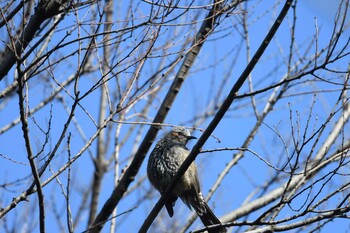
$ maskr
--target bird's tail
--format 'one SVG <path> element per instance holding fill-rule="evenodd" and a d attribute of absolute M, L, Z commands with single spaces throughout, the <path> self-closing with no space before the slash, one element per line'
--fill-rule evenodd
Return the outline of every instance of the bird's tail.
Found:
<path fill-rule="evenodd" d="M 205 226 L 220 225 L 218 224 L 222 225 L 220 221 L 215 215 L 206 203 L 204 202 L 203 204 L 205 208 L 205 212 L 204 210 L 201 214 L 198 214 L 199 217 Z M 227 232 L 226 228 L 222 226 L 218 226 L 218 227 L 213 228 L 208 230 L 209 233 L 225 233 Z"/>

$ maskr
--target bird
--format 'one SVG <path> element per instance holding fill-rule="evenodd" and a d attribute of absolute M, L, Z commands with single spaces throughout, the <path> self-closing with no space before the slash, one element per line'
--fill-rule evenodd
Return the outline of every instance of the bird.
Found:
<path fill-rule="evenodd" d="M 190 152 L 186 145 L 189 140 L 195 139 L 197 138 L 191 135 L 189 130 L 182 126 L 176 126 L 162 138 L 157 142 L 149 157 L 147 168 L 147 175 L 152 185 L 162 194 L 164 193 L 183 162 L 186 159 Z M 213 212 L 205 201 L 200 189 L 197 167 L 195 163 L 193 162 L 178 182 L 166 202 L 165 206 L 170 217 L 172 217 L 174 213 L 173 208 L 177 199 L 179 198 L 187 205 L 190 210 L 194 209 L 204 225 L 206 226 L 217 225 L 221 225 L 220 221 Z M 219 226 L 214 228 L 208 229 L 208 233 L 222 233 L 227 232 L 225 226 Z"/>

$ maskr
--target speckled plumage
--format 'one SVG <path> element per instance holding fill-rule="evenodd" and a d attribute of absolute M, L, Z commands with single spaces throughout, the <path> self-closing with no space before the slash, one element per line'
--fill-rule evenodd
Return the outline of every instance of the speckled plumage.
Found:
<path fill-rule="evenodd" d="M 190 140 L 196 138 L 191 136 L 189 131 L 183 127 L 175 127 L 172 131 L 168 132 L 163 138 L 159 140 L 150 155 L 147 168 L 147 174 L 152 185 L 161 193 L 163 193 L 169 185 L 172 179 L 181 165 L 188 155 L 189 151 L 185 144 Z M 216 224 L 220 224 L 220 222 L 207 205 L 200 190 L 200 186 L 198 178 L 198 174 L 196 164 L 192 163 L 177 184 L 173 191 L 173 192 L 165 205 L 170 216 L 173 217 L 173 207 L 178 197 L 190 208 L 193 207 L 205 226 Z M 208 232 L 226 232 L 225 227 L 220 227 Z"/>

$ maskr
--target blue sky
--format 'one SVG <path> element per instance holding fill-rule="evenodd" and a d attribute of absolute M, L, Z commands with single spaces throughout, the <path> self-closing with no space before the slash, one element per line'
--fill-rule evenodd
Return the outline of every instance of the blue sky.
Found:
<path fill-rule="evenodd" d="M 220 88 L 216 80 L 232 71 L 230 79 L 222 90 L 220 100 L 224 98 L 246 64 L 245 53 L 240 51 L 238 58 L 233 56 L 239 49 L 235 40 L 236 32 L 230 32 L 230 36 L 221 38 L 235 22 L 233 16 L 231 20 L 227 20 L 218 28 L 223 30 L 213 35 L 203 48 L 190 73 L 165 122 L 171 124 L 180 124 L 191 119 L 196 111 L 203 111 L 214 97 L 211 91 Z M 285 94 L 288 96 L 275 106 L 275 112 L 264 121 L 265 125 L 260 131 L 251 145 L 251 149 L 257 152 L 271 162 L 277 164 L 279 159 L 278 155 L 283 154 L 284 148 L 276 134 L 270 129 L 276 127 L 285 136 L 290 132 L 289 115 L 291 111 L 296 119 L 298 112 L 301 116 L 300 124 L 305 126 L 307 112 L 313 100 L 313 94 L 301 95 L 300 93 L 325 88 L 334 89 L 321 85 L 306 86 L 301 89 L 296 88 Z M 256 157 L 248 154 L 228 174 L 210 203 L 216 214 L 220 216 L 238 207 L 258 184 L 263 183 L 273 172 Z M 319 27 L 319 48 L 325 47 L 329 40 L 329 34 L 332 30 L 335 1 L 329 7 L 326 1 L 308 1 L 299 3 L 297 10 L 298 16 L 297 20 L 296 41 L 302 53 L 315 32 L 315 18 Z M 249 98 L 234 102 L 232 109 L 218 126 L 213 134 L 221 140 L 219 144 L 214 138 L 210 138 L 203 149 L 209 149 L 227 147 L 239 147 L 251 129 L 255 119 Z M 288 55 L 289 31 L 287 26 L 291 21 L 291 12 L 252 74 L 255 89 L 262 88 L 280 80 L 287 69 L 279 57 Z M 159 198 L 158 194 L 141 205 L 137 202 L 144 197 L 151 188 L 147 180 L 138 191 L 124 198 L 118 207 L 118 213 L 137 206 L 135 210 L 118 219 L 118 232 L 137 232 L 147 214 Z M 203 192 L 206 195 L 226 163 L 232 159 L 233 151 L 199 155 L 197 159 Z M 15 161 L 27 163 L 20 127 L 17 127 L 0 136 L 0 153 L 6 156 L 15 156 Z M 89 188 L 93 165 L 87 150 L 72 167 L 75 173 L 72 183 L 79 189 Z M 281 6 L 278 7 L 257 23 L 250 26 L 250 37 L 252 54 L 257 49 Z M 319 93 L 316 98 L 315 112 L 311 120 L 316 126 L 326 118 L 324 113 L 331 110 L 339 92 Z M 0 168 L 1 183 L 11 181 L 29 173 L 28 165 L 15 164 L 3 159 Z M 68 115 L 62 105 L 53 103 L 52 110 L 55 115 L 54 122 L 52 129 L 49 145 L 54 145 Z M 50 209 L 54 200 L 60 208 L 59 213 L 64 213 L 64 203 L 59 186 L 55 182 L 43 188 L 47 192 L 46 201 Z M 0 111 L 1 128 L 18 116 L 16 97 L 6 104 L 6 111 Z M 5 206 L 31 182 L 25 181 L 20 187 L 10 187 L 10 192 L 0 192 L 0 205 Z M 78 108 L 76 115 L 88 139 L 96 130 L 91 120 Z M 101 192 L 100 208 L 112 191 L 113 175 L 111 171 L 105 178 Z M 82 101 L 82 105 L 96 118 L 97 112 L 96 100 L 99 92 L 97 91 Z M 71 67 L 59 67 L 55 70 L 57 77 L 63 78 L 76 68 L 77 56 L 70 57 Z M 67 148 L 63 146 L 59 149 L 52 170 L 58 169 L 67 159 Z M 43 95 L 48 94 L 40 88 L 30 90 L 30 107 L 36 106 Z M 84 144 L 73 127 L 71 131 L 74 144 L 71 149 L 72 155 L 76 154 Z M 336 220 L 324 229 L 330 229 L 342 232 L 348 229 L 349 225 L 345 220 Z M 32 127 L 33 144 L 37 146 L 35 150 L 39 151 L 44 136 L 37 127 Z M 175 214 L 185 220 L 191 213 L 184 204 L 178 201 L 175 208 Z M 47 228 L 52 232 L 60 232 L 52 212 L 47 215 Z M 45 108 L 36 115 L 36 120 L 47 126 L 50 108 Z M 97 78 L 93 74 L 80 82 L 82 92 L 90 87 Z M 21 203 L 17 210 L 9 214 L 9 221 L 24 208 L 28 214 L 32 211 L 26 203 Z M 122 155 L 131 154 L 133 141 L 129 141 L 121 151 Z M 258 103 L 258 110 L 262 111 L 266 99 L 272 91 L 262 94 L 262 101 Z M 78 207 L 73 201 L 80 199 L 79 192 L 73 192 L 71 198 L 73 211 Z M 261 4 L 251 14 L 259 15 L 266 10 Z M 141 109 L 146 99 L 130 111 L 130 115 Z M 145 175 L 145 160 L 137 179 Z M 76 232 L 84 230 L 86 225 L 82 224 L 77 227 Z M 207 64 L 215 64 L 220 61 L 215 69 L 209 69 Z M 245 83 L 240 94 L 248 92 L 248 87 Z M 36 194 L 29 198 L 30 203 L 36 203 Z M 90 154 L 95 152 L 96 142 L 91 147 Z M 199 126 L 204 129 L 209 121 L 205 121 Z M 140 14 L 147 13 L 147 9 L 140 8 Z M 65 183 L 67 172 L 60 177 Z M 50 43 L 55 44 L 61 37 L 57 37 Z M 228 54 L 227 59 L 220 60 L 223 54 Z M 127 127 L 122 129 L 122 135 L 126 135 Z M 108 223 L 102 231 L 108 233 Z M 200 136 L 200 131 L 196 130 L 193 135 Z M 88 213 L 85 211 L 82 222 L 86 219 Z M 150 73 L 157 67 L 149 67 L 150 71 L 145 73 Z M 163 209 L 160 214 L 168 218 Z M 5 85 L 0 82 L 0 89 L 4 89 Z M 68 29 L 64 29 L 60 32 L 64 35 Z M 48 171 L 43 180 L 51 175 Z M 347 38 L 343 36 L 341 43 L 345 42 Z M 193 36 L 194 31 L 184 37 Z M 182 41 L 180 35 L 175 41 Z M 53 148 L 48 146 L 45 150 L 49 151 Z M 343 63 L 334 66 L 344 67 Z M 68 91 L 74 91 L 72 85 Z M 156 107 L 150 113 L 155 114 Z M 143 8 L 147 4 L 139 4 Z M 164 133 L 160 131 L 158 138 Z M 235 58 L 237 63 L 232 65 Z M 125 160 L 121 165 L 126 166 Z M 202 226 L 197 222 L 196 227 Z M 193 146 L 193 141 L 188 147 Z M 276 68 L 276 72 L 270 75 Z M 164 84 L 169 86 L 170 82 Z M 109 148 L 111 152 L 113 145 Z"/>

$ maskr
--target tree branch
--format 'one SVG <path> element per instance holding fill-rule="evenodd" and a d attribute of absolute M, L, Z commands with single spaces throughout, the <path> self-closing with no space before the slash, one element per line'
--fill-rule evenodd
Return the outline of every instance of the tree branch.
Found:
<path fill-rule="evenodd" d="M 19 103 L 20 117 L 22 125 L 23 136 L 27 153 L 27 157 L 29 161 L 32 174 L 34 179 L 34 183 L 37 189 L 38 202 L 39 208 L 39 216 L 40 228 L 40 232 L 43 233 L 45 232 L 45 212 L 44 197 L 41 183 L 40 178 L 34 158 L 31 147 L 27 117 L 27 112 L 26 114 L 24 102 L 25 100 L 23 95 L 24 85 L 22 78 L 22 73 L 20 69 L 19 64 L 17 68 L 18 72 L 18 80 L 19 86 L 18 84 L 19 90 L 18 88 Z"/>
<path fill-rule="evenodd" d="M 28 24 L 20 37 L 18 37 L 22 39 L 17 41 L 14 47 L 6 47 L 4 51 L 0 55 L 1 59 L 0 68 L 0 82 L 4 78 L 12 67 L 21 56 L 21 54 L 26 48 L 30 42 L 34 37 L 35 33 L 39 30 L 41 25 L 46 19 L 50 18 L 59 13 L 60 7 L 68 0 L 60 0 L 62 1 L 54 0 L 41 0 L 36 8 L 36 10 L 29 21 Z"/>
<path fill-rule="evenodd" d="M 171 183 L 152 210 L 146 219 L 141 227 L 139 232 L 146 232 L 157 215 L 165 203 L 165 202 L 173 190 L 176 184 L 190 165 L 195 159 L 198 154 L 205 143 L 222 119 L 229 108 L 233 102 L 239 90 L 251 72 L 266 49 L 286 15 L 293 1 L 294 0 L 287 0 L 280 13 L 270 30 L 250 62 L 232 88 L 229 94 L 216 114 L 213 119 L 210 123 L 207 128 L 201 136 L 196 143 L 188 156 L 181 166 L 176 174 L 173 178 Z"/>

